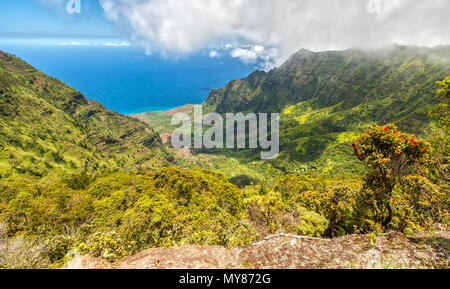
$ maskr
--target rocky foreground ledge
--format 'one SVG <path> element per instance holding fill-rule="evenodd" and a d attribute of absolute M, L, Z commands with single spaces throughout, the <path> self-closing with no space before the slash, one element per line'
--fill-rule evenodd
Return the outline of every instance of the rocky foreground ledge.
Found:
<path fill-rule="evenodd" d="M 400 233 L 392 232 L 384 236 L 360 235 L 351 235 L 333 239 L 326 239 L 308 238 L 284 234 L 271 236 L 262 241 L 243 248 L 228 249 L 215 246 L 208 247 L 194 246 L 186 246 L 175 248 L 164 248 L 150 249 L 115 263 L 109 263 L 103 260 L 82 256 L 74 258 L 65 268 L 72 269 L 364 269 L 379 268 L 383 269 L 420 268 L 450 268 L 450 230 L 446 229 L 429 233 L 419 234 L 413 237 L 408 237 Z"/>

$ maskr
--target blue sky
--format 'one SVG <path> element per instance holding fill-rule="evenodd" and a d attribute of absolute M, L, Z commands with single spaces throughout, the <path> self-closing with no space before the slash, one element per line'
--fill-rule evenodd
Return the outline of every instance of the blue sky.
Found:
<path fill-rule="evenodd" d="M 63 39 L 100 39 L 127 38 L 123 34 L 119 33 L 115 26 L 104 17 L 103 10 L 97 0 L 81 0 L 82 8 L 82 13 L 78 14 L 67 14 L 66 7 L 68 0 L 0 0 L 0 38 L 4 41 L 10 40 L 25 39 L 31 41 L 34 39 L 54 39 L 58 40 Z"/>

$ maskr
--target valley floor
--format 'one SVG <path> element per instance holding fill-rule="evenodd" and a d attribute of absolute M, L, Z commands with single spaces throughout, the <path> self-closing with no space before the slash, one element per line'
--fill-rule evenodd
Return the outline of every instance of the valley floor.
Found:
<path fill-rule="evenodd" d="M 443 228 L 432 233 L 424 233 L 409 237 L 396 232 L 392 232 L 384 236 L 360 235 L 350 235 L 333 239 L 323 239 L 307 238 L 290 235 L 276 235 L 268 237 L 264 241 L 242 248 L 229 249 L 218 247 L 185 246 L 176 248 L 160 248 L 147 250 L 118 262 L 112 263 L 84 256 L 74 258 L 66 267 L 72 269 L 212 269 L 367 269 L 371 268 L 392 269 L 415 268 L 449 268 L 450 263 L 450 228 Z"/>

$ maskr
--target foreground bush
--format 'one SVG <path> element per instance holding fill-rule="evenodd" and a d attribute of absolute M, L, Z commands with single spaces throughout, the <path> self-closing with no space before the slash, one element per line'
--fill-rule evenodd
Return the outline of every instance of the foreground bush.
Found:
<path fill-rule="evenodd" d="M 328 226 L 328 220 L 321 215 L 313 211 L 309 211 L 298 203 L 292 202 L 284 202 L 279 193 L 271 192 L 266 195 L 255 195 L 247 200 L 247 212 L 249 220 L 257 233 L 262 237 L 271 234 L 285 232 L 293 233 L 298 235 L 316 237 L 321 237 Z"/>
<path fill-rule="evenodd" d="M 403 178 L 394 191 L 393 205 L 395 209 L 393 225 L 391 228 L 400 231 L 407 232 L 413 230 L 424 230 L 431 226 L 436 222 L 443 223 L 448 223 L 450 214 L 449 212 L 450 196 L 447 192 L 442 191 L 439 187 L 424 177 L 411 175 Z"/>
<path fill-rule="evenodd" d="M 240 240 L 251 241 L 249 235 L 251 230 L 239 224 L 245 211 L 242 195 L 237 187 L 229 183 L 223 175 L 196 169 L 192 170 L 183 170 L 176 168 L 167 168 L 154 172 L 145 172 L 138 174 L 115 173 L 97 177 L 84 191 L 82 182 L 70 182 L 72 189 L 67 184 L 58 182 L 30 180 L 27 185 L 22 182 L 12 183 L 8 180 L 2 180 L 2 186 L 7 188 L 8 193 L 2 196 L 0 217 L 5 226 L 5 235 L 11 238 L 19 236 L 33 240 L 51 240 L 54 247 L 49 258 L 53 261 L 62 260 L 66 252 L 73 248 L 79 248 L 82 252 L 104 257 L 111 260 L 140 251 L 145 248 L 188 244 L 233 246 L 243 244 Z M 84 176 L 71 179 L 91 179 Z"/>
<path fill-rule="evenodd" d="M 413 170 L 415 165 L 420 163 L 429 157 L 432 150 L 431 146 L 427 141 L 417 138 L 413 135 L 401 132 L 395 125 L 389 125 L 385 126 L 376 126 L 368 128 L 357 140 L 352 143 L 352 147 L 356 157 L 366 164 L 367 168 L 364 185 L 364 193 L 361 204 L 368 208 L 360 208 L 360 214 L 369 221 L 387 228 L 393 219 L 393 210 L 392 201 L 394 188 L 408 169 Z"/>
<path fill-rule="evenodd" d="M 135 173 L 110 172 L 93 177 L 82 174 L 64 178 L 60 181 L 16 176 L 0 179 L 0 218 L 1 230 L 0 246 L 4 248 L 0 258 L 0 266 L 11 268 L 24 267 L 28 268 L 59 267 L 69 260 L 68 253 L 74 250 L 113 261 L 147 248 L 179 246 L 189 244 L 198 245 L 243 246 L 259 240 L 271 234 L 286 233 L 315 237 L 332 237 L 361 232 L 371 232 L 380 229 L 382 218 L 378 217 L 377 196 L 373 190 L 365 190 L 360 178 L 338 178 L 330 179 L 319 176 L 288 175 L 269 185 L 265 183 L 240 189 L 227 181 L 223 174 L 198 169 L 186 170 L 175 168 L 165 168 L 160 170 Z M 392 220 L 387 228 L 405 232 L 426 229 L 435 222 L 448 222 L 449 196 L 440 187 L 423 177 L 411 175 L 400 178 L 398 183 L 394 186 L 390 200 L 392 208 Z"/>
<path fill-rule="evenodd" d="M 279 179 L 274 189 L 282 194 L 283 198 L 289 202 L 297 204 L 307 209 L 318 213 L 326 218 L 328 224 L 323 235 L 328 237 L 341 236 L 355 231 L 355 227 L 354 212 L 356 197 L 360 190 L 361 184 L 358 179 L 342 178 L 341 180 L 335 179 L 328 179 L 321 177 L 302 176 L 303 175 L 290 175 Z"/>

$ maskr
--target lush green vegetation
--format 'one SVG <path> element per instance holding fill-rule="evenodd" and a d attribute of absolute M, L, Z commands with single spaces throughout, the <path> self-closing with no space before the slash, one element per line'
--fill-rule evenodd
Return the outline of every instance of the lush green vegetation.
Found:
<path fill-rule="evenodd" d="M 187 244 L 210 245 L 219 245 L 228 247 L 241 246 L 254 242 L 274 233 L 292 233 L 304 236 L 329 237 L 361 232 L 383 232 L 390 229 L 408 233 L 433 227 L 437 223 L 448 223 L 448 193 L 425 177 L 413 174 L 402 177 L 393 189 L 390 200 L 392 208 L 392 222 L 385 224 L 385 219 L 378 217 L 378 191 L 367 191 L 367 182 L 357 178 L 344 177 L 328 178 L 318 175 L 307 176 L 298 174 L 283 177 L 271 185 L 253 185 L 240 189 L 227 181 L 223 174 L 197 169 L 184 170 L 173 167 L 154 171 L 143 171 L 139 173 L 106 173 L 91 177 L 84 173 L 60 180 L 46 178 L 40 179 L 27 176 L 16 176 L 0 179 L 0 218 L 2 222 L 0 241 L 23 244 L 12 251 L 27 250 L 31 253 L 21 258 L 36 256 L 36 264 L 9 256 L 6 250 L 0 253 L 0 263 L 5 267 L 57 267 L 63 265 L 68 259 L 67 253 L 72 250 L 101 257 L 110 261 L 153 247 L 178 246 Z"/>
<path fill-rule="evenodd" d="M 428 99 L 427 80 L 441 74 L 445 66 L 421 62 L 415 57 L 399 66 L 388 66 L 395 77 L 380 84 L 378 90 L 386 89 L 384 85 L 391 85 L 388 101 L 379 95 L 373 103 L 370 96 L 356 104 L 344 98 L 339 104 L 308 109 L 303 102 L 285 108 L 281 121 L 289 124 L 287 116 L 296 116 L 289 128 L 301 133 L 289 134 L 284 126 L 283 142 L 292 140 L 301 149 L 287 150 L 287 154 L 298 155 L 297 162 L 284 158 L 269 162 L 257 161 L 255 152 L 226 150 L 222 152 L 199 151 L 185 155 L 169 151 L 150 127 L 138 121 L 108 111 L 98 104 L 87 100 L 76 92 L 59 82 L 44 75 L 13 56 L 0 54 L 0 268 L 53 268 L 63 266 L 74 253 L 89 254 L 113 261 L 147 248 L 179 246 L 189 244 L 235 247 L 258 241 L 271 234 L 288 233 L 312 237 L 333 237 L 356 233 L 384 233 L 389 230 L 411 233 L 449 224 L 448 99 L 450 92 L 449 77 L 437 83 L 441 100 L 434 93 L 434 100 Z M 342 57 L 322 55 L 301 52 L 296 58 L 301 63 L 320 63 L 342 65 Z M 396 98 L 401 102 L 395 117 L 397 125 L 368 125 L 375 119 L 382 122 L 386 118 L 374 115 L 388 112 L 386 108 L 394 105 Z M 331 152 L 331 147 L 337 148 L 324 165 L 329 169 L 308 169 L 318 151 L 322 155 Z M 409 121 L 412 133 L 419 129 L 431 142 L 401 131 Z M 430 113 L 437 121 L 433 122 L 423 115 L 419 123 L 413 120 L 420 113 Z M 262 83 L 256 79 L 266 73 L 255 73 L 253 87 Z M 339 95 L 337 88 L 328 83 L 325 87 Z M 331 125 L 339 115 L 342 127 Z M 346 65 L 354 65 L 353 58 L 362 59 L 354 54 Z M 412 86 L 401 99 L 406 83 Z M 388 102 L 381 111 L 376 107 L 384 101 Z M 289 62 L 279 70 L 289 71 Z M 355 166 L 351 171 L 337 168 Z M 324 137 L 333 144 L 321 143 Z M 416 74 L 417 68 L 428 75 Z M 338 110 L 344 106 L 351 110 Z M 361 106 L 374 108 L 361 110 Z"/>
<path fill-rule="evenodd" d="M 311 177 L 294 176 L 280 180 L 276 187 L 256 186 L 241 190 L 227 181 L 224 175 L 196 169 L 186 170 L 175 168 L 166 168 L 155 172 L 127 173 L 109 173 L 90 178 L 85 173 L 61 180 L 39 179 L 18 176 L 1 180 L 0 217 L 4 224 L 3 238 L 22 238 L 30 243 L 47 244 L 44 248 L 38 247 L 44 264 L 56 266 L 63 264 L 68 250 L 75 249 L 111 260 L 151 247 L 172 246 L 188 244 L 234 246 L 244 245 L 276 232 L 290 232 L 307 236 L 322 236 L 328 228 L 329 220 L 312 206 L 308 209 L 305 202 L 301 202 L 287 192 L 288 181 L 293 180 L 304 190 L 320 184 L 316 189 L 326 191 L 331 182 Z M 333 216 L 333 230 L 341 218 Z"/>
<path fill-rule="evenodd" d="M 304 236 L 319 237 L 332 237 L 356 233 L 381 233 L 392 230 L 408 233 L 431 229 L 437 224 L 450 224 L 448 185 L 443 177 L 431 177 L 435 163 L 428 160 L 442 156 L 432 154 L 431 145 L 426 141 L 400 131 L 393 125 L 369 127 L 352 145 L 356 158 L 367 164 L 367 172 L 364 178 L 342 176 L 331 178 L 318 175 L 307 175 L 295 174 L 282 177 L 272 184 L 248 185 L 241 189 L 229 182 L 223 174 L 197 169 L 164 168 L 156 171 L 142 171 L 138 173 L 107 172 L 92 177 L 85 172 L 61 179 L 39 178 L 21 175 L 0 179 L 0 219 L 3 223 L 0 233 L 0 240 L 20 240 L 17 250 L 29 250 L 31 254 L 23 256 L 0 254 L 0 264 L 5 267 L 57 267 L 63 265 L 70 257 L 66 254 L 75 250 L 84 254 L 90 254 L 112 261 L 148 248 L 195 244 L 199 245 L 242 246 L 276 233 L 292 233 Z"/>
<path fill-rule="evenodd" d="M 69 248 L 77 248 L 84 253 L 92 253 L 110 260 L 143 250 L 143 248 L 192 244 L 235 246 L 244 243 L 248 228 L 240 226 L 239 221 L 244 211 L 243 197 L 238 188 L 230 184 L 221 174 L 198 170 L 187 171 L 173 168 L 153 172 L 144 172 L 137 174 L 116 173 L 100 175 L 94 178 L 86 178 L 85 174 L 75 175 L 70 179 L 58 181 L 18 177 L 3 179 L 1 183 L 1 218 L 5 224 L 4 233 L 7 237 L 21 236 L 42 242 L 49 241 L 49 246 L 47 254 L 51 262 L 62 261 Z"/>

